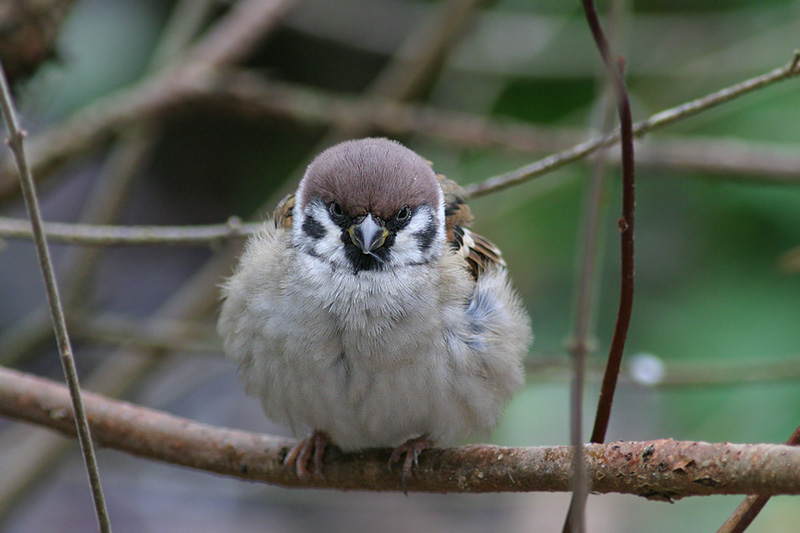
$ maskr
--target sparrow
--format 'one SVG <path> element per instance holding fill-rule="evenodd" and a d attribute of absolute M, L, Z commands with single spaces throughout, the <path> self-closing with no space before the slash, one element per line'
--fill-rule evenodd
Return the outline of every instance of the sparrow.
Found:
<path fill-rule="evenodd" d="M 501 252 L 491 243 L 465 227 L 473 220 L 461 187 L 435 172 L 428 161 L 397 142 L 379 137 L 339 143 L 318 155 L 308 167 L 295 193 L 284 198 L 261 230 L 249 238 L 234 274 L 222 285 L 222 303 L 218 326 L 227 356 L 238 364 L 238 374 L 248 394 L 259 399 L 268 418 L 305 437 L 287 453 L 283 464 L 307 480 L 311 463 L 320 476 L 326 444 L 335 444 L 345 452 L 380 447 L 394 448 L 388 467 L 403 459 L 402 480 L 403 490 L 421 451 L 435 445 L 453 445 L 468 436 L 487 435 L 497 424 L 505 405 L 524 383 L 522 360 L 532 341 L 530 321 L 518 295 L 510 286 Z"/>

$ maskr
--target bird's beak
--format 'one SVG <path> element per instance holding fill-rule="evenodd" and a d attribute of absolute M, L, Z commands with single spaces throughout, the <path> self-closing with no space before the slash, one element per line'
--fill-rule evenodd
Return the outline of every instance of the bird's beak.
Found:
<path fill-rule="evenodd" d="M 370 213 L 360 223 L 350 226 L 348 232 L 353 243 L 365 254 L 369 254 L 383 245 L 388 235 L 388 230 L 377 223 Z"/>

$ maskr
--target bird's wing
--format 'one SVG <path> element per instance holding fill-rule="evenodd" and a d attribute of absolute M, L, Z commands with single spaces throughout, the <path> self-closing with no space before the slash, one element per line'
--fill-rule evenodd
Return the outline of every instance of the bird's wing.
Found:
<path fill-rule="evenodd" d="M 295 196 L 293 192 L 284 197 L 277 205 L 273 213 L 273 221 L 278 229 L 279 228 L 289 229 L 292 225 L 292 212 L 295 202 Z"/>
<path fill-rule="evenodd" d="M 505 267 L 506 265 L 500 250 L 490 241 L 466 228 L 473 220 L 473 216 L 465 200 L 465 194 L 462 188 L 457 184 L 443 175 L 436 174 L 444 194 L 445 208 L 445 221 L 447 236 L 447 240 L 458 255 L 464 259 L 471 274 L 477 280 L 487 266 L 493 264 Z"/>

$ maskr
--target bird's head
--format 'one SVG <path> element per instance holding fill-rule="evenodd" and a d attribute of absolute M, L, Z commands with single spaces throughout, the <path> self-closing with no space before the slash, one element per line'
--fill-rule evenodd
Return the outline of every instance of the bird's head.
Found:
<path fill-rule="evenodd" d="M 438 258 L 443 252 L 445 239 L 443 194 L 434 172 L 426 160 L 397 142 L 379 138 L 368 138 L 338 144 L 322 152 L 309 166 L 296 192 L 292 226 L 293 244 L 303 251 L 336 267 L 350 268 L 356 272 L 368 270 L 386 270 L 410 265 L 427 263 Z"/>

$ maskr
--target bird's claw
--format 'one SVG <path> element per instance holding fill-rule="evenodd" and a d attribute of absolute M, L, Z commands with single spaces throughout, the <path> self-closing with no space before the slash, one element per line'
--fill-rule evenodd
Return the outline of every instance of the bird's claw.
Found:
<path fill-rule="evenodd" d="M 424 450 L 433 447 L 433 443 L 426 434 L 421 436 L 410 439 L 393 450 L 388 463 L 389 469 L 391 472 L 392 464 L 398 462 L 403 455 L 405 455 L 403 462 L 401 482 L 403 492 L 407 497 L 407 481 L 412 472 L 414 467 L 418 467 L 418 458 L 420 453 Z"/>
<path fill-rule="evenodd" d="M 307 481 L 311 475 L 309 467 L 313 460 L 313 471 L 315 475 L 323 478 L 322 469 L 324 463 L 323 458 L 326 445 L 331 442 L 329 435 L 322 431 L 315 431 L 312 435 L 297 442 L 288 452 L 283 461 L 283 468 L 288 469 L 294 464 L 295 470 L 298 477 L 301 481 Z"/>

